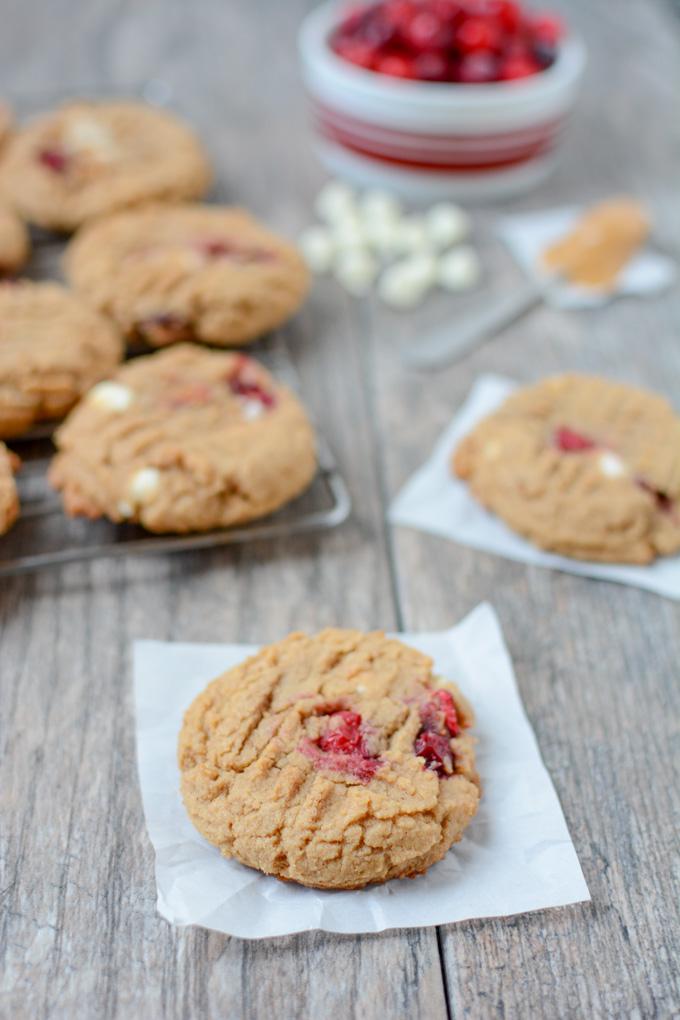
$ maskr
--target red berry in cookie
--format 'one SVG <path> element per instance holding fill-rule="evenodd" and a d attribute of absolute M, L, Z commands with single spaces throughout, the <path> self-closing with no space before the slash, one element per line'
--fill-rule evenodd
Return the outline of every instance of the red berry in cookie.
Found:
<path fill-rule="evenodd" d="M 68 157 L 65 151 L 55 146 L 50 146 L 40 150 L 37 157 L 40 163 L 48 169 L 55 173 L 62 174 L 67 170 L 68 162 Z"/>
<path fill-rule="evenodd" d="M 578 432 L 567 427 L 563 426 L 556 429 L 554 437 L 555 444 L 560 451 L 565 452 L 582 452 L 596 448 L 597 444 L 594 440 Z"/>
<path fill-rule="evenodd" d="M 383 760 L 371 750 L 368 729 L 363 723 L 361 714 L 348 710 L 343 710 L 329 716 L 329 725 L 316 742 L 307 739 L 302 741 L 300 750 L 319 768 L 348 773 L 362 782 L 368 782 L 383 764 Z"/>

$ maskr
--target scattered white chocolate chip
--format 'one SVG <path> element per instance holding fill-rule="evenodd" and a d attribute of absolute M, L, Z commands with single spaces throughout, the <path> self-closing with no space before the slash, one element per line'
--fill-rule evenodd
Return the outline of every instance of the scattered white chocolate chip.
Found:
<path fill-rule="evenodd" d="M 460 291 L 474 286 L 479 280 L 481 273 L 481 265 L 476 251 L 471 246 L 461 246 L 446 253 L 440 257 L 437 270 L 437 281 L 442 288 L 451 291 Z"/>
<path fill-rule="evenodd" d="M 134 394 L 130 388 L 122 384 L 112 381 L 104 381 L 97 384 L 89 390 L 86 399 L 100 408 L 108 411 L 121 412 L 127 409 L 132 402 Z"/>
<path fill-rule="evenodd" d="M 134 509 L 130 503 L 126 501 L 120 501 L 117 505 L 117 509 L 119 514 L 124 518 L 128 518 L 132 517 L 134 513 Z"/>
<path fill-rule="evenodd" d="M 607 477 L 612 478 L 621 477 L 627 473 L 626 466 L 623 460 L 615 454 L 610 452 L 605 452 L 599 456 L 599 467 L 602 473 Z"/>
<path fill-rule="evenodd" d="M 435 282 L 437 265 L 436 258 L 428 253 L 421 253 L 402 260 L 387 268 L 381 277 L 378 288 L 379 295 L 385 303 L 395 308 L 413 308 L 422 301 L 425 295 Z"/>
<path fill-rule="evenodd" d="M 442 202 L 431 207 L 425 215 L 425 229 L 428 240 L 436 248 L 443 249 L 460 242 L 468 236 L 470 229 L 470 221 L 468 215 L 458 206 L 452 203 Z"/>
<path fill-rule="evenodd" d="M 318 194 L 315 205 L 315 209 L 319 217 L 331 225 L 349 214 L 356 214 L 356 205 L 354 193 L 350 187 L 342 182 L 332 180 L 325 185 Z"/>
<path fill-rule="evenodd" d="M 345 249 L 362 248 L 367 246 L 367 240 L 365 228 L 360 218 L 353 213 L 348 213 L 337 220 L 331 227 L 331 233 L 336 249 L 341 251 Z"/>
<path fill-rule="evenodd" d="M 329 230 L 322 226 L 312 226 L 303 232 L 299 239 L 298 243 L 303 256 L 310 270 L 315 273 L 320 274 L 326 273 L 331 269 L 335 252 L 335 243 Z"/>
<path fill-rule="evenodd" d="M 424 250 L 428 247 L 428 239 L 424 220 L 421 216 L 413 215 L 401 219 L 398 224 L 396 242 L 397 250 L 405 254 L 410 254 Z"/>
<path fill-rule="evenodd" d="M 398 250 L 400 228 L 398 219 L 393 220 L 388 218 L 383 219 L 378 218 L 365 221 L 364 226 L 364 231 L 367 244 L 372 248 L 382 257 L 387 259 L 393 256 Z"/>
<path fill-rule="evenodd" d="M 388 192 L 377 189 L 366 191 L 360 202 L 361 213 L 366 221 L 396 221 L 401 215 L 401 206 L 397 199 Z"/>
<path fill-rule="evenodd" d="M 136 504 L 143 504 L 149 502 L 155 495 L 158 490 L 160 482 L 160 473 L 158 469 L 152 467 L 140 468 L 135 472 L 130 480 L 128 487 L 128 494 L 131 500 Z"/>
<path fill-rule="evenodd" d="M 243 401 L 242 408 L 242 415 L 247 420 L 254 420 L 260 417 L 264 414 L 264 407 L 260 400 L 247 399 Z"/>
<path fill-rule="evenodd" d="M 339 283 L 351 294 L 358 297 L 366 295 L 369 291 L 377 274 L 377 266 L 374 259 L 367 250 L 359 248 L 342 252 L 336 262 L 335 275 Z"/>

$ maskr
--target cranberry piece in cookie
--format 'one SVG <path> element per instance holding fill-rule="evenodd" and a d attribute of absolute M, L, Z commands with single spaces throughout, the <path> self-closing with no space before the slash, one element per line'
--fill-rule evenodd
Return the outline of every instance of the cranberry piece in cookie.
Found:
<path fill-rule="evenodd" d="M 555 444 L 560 451 L 565 452 L 582 452 L 596 448 L 597 445 L 595 441 L 579 432 L 565 426 L 561 426 L 555 430 L 554 437 Z"/>
<path fill-rule="evenodd" d="M 300 746 L 300 751 L 312 760 L 316 768 L 329 771 L 345 773 L 354 777 L 363 783 L 367 783 L 384 763 L 380 757 L 372 752 L 370 745 L 371 730 L 364 725 L 360 714 L 345 709 L 330 717 L 328 727 L 315 743 L 305 737 Z"/>
<path fill-rule="evenodd" d="M 184 317 L 171 313 L 160 313 L 141 320 L 137 323 L 136 332 L 145 342 L 155 347 L 162 347 L 179 342 L 192 339 L 190 322 Z"/>
<path fill-rule="evenodd" d="M 40 149 L 37 158 L 40 163 L 49 170 L 57 174 L 64 174 L 68 167 L 69 159 L 67 153 L 62 149 L 54 145 Z"/>

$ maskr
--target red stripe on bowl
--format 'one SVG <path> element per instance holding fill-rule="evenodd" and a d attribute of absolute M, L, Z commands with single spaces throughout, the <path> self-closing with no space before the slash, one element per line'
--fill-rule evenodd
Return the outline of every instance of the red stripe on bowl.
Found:
<path fill-rule="evenodd" d="M 565 119 L 561 117 L 533 127 L 507 132 L 497 132 L 485 135 L 442 135 L 420 134 L 387 128 L 354 119 L 318 104 L 314 104 L 314 120 L 320 134 L 351 150 L 380 160 L 423 169 L 453 171 L 477 171 L 498 169 L 527 161 L 550 151 L 556 144 Z"/>

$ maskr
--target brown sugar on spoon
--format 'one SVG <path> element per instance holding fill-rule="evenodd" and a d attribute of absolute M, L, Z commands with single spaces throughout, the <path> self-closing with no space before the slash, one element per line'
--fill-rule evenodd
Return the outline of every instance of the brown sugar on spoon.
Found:
<path fill-rule="evenodd" d="M 601 292 L 612 291 L 621 272 L 649 237 L 650 219 L 641 204 L 630 198 L 622 197 L 603 202 L 587 210 L 570 231 L 542 253 L 541 262 L 545 269 L 563 278 L 573 285 Z"/>

